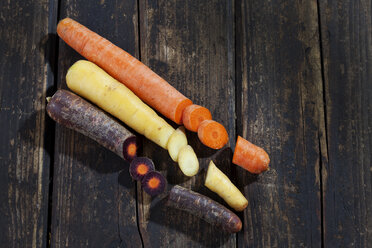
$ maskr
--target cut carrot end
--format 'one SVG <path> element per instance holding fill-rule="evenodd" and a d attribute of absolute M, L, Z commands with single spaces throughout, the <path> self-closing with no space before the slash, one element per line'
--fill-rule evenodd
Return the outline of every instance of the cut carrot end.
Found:
<path fill-rule="evenodd" d="M 268 166 L 270 162 L 270 158 L 269 157 L 265 150 L 253 144 L 240 136 L 239 135 L 236 144 L 232 162 L 237 165 L 241 167 L 254 174 L 258 174 L 267 170 L 268 170 Z"/>
<path fill-rule="evenodd" d="M 138 150 L 139 148 L 139 144 L 137 138 L 134 136 L 132 136 L 124 141 L 123 146 L 123 156 L 126 160 L 131 161 L 136 157 L 137 157 Z"/>
<path fill-rule="evenodd" d="M 199 125 L 205 120 L 211 120 L 212 118 L 211 112 L 206 108 L 195 104 L 194 104 L 187 106 L 183 112 L 182 122 L 187 129 L 194 132 L 197 132 Z"/>
<path fill-rule="evenodd" d="M 174 116 L 174 120 L 177 124 L 181 125 L 183 123 L 182 119 L 185 108 L 193 104 L 191 100 L 187 98 L 178 103 L 178 104 L 175 110 Z"/>
<path fill-rule="evenodd" d="M 128 155 L 133 156 L 136 154 L 137 150 L 137 146 L 134 144 L 130 144 L 127 149 Z"/>
<path fill-rule="evenodd" d="M 228 141 L 228 134 L 226 130 L 223 125 L 215 121 L 211 120 L 205 120 L 199 125 L 198 132 L 198 136 L 201 142 L 205 145 L 211 148 L 215 149 L 219 149 L 226 145 Z"/>

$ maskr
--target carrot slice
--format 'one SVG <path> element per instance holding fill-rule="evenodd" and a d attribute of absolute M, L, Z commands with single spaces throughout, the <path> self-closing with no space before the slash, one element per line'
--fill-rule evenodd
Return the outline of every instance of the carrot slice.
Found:
<path fill-rule="evenodd" d="M 187 129 L 194 132 L 197 132 L 199 126 L 202 121 L 207 120 L 211 120 L 212 118 L 211 112 L 206 108 L 199 105 L 193 104 L 186 107 L 183 112 L 182 122 Z"/>
<path fill-rule="evenodd" d="M 131 176 L 134 180 L 139 180 L 141 181 L 145 175 L 151 171 L 153 171 L 156 169 L 152 160 L 146 157 L 135 157 L 131 162 L 129 168 L 129 172 Z"/>
<path fill-rule="evenodd" d="M 149 171 L 143 178 L 141 182 L 142 187 L 145 192 L 150 195 L 153 196 L 163 193 L 167 185 L 167 182 L 165 178 L 160 172 L 154 171 Z"/>
<path fill-rule="evenodd" d="M 211 120 L 205 120 L 199 125 L 198 132 L 198 136 L 201 142 L 205 145 L 211 148 L 215 149 L 219 149 L 223 147 L 228 141 L 228 134 L 226 130 L 223 125 L 215 121 Z"/>
<path fill-rule="evenodd" d="M 116 46 L 109 41 L 75 21 L 69 18 L 65 18 L 59 22 L 57 29 L 57 33 L 65 42 L 79 53 L 102 68 L 112 76 L 128 87 L 140 98 L 149 105 L 157 110 L 165 116 L 178 124 L 182 124 L 182 114 L 185 108 L 193 103 L 162 78 L 141 62 L 120 48 Z"/>
<path fill-rule="evenodd" d="M 268 155 L 265 150 L 253 144 L 240 136 L 239 135 L 236 144 L 232 162 L 237 165 L 238 165 L 252 173 L 257 174 L 267 170 L 269 165 L 270 159 Z"/>

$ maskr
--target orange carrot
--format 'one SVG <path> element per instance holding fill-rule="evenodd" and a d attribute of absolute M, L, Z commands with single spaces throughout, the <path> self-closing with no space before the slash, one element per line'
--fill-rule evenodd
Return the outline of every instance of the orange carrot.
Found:
<path fill-rule="evenodd" d="M 162 78 L 145 65 L 131 55 L 104 38 L 75 21 L 69 18 L 65 18 L 58 23 L 57 30 L 58 35 L 69 45 L 82 55 L 99 66 L 130 89 L 140 98 L 149 105 L 157 110 L 165 116 L 178 124 L 182 124 L 182 114 L 184 109 L 188 106 L 192 104 L 192 101 L 183 95 Z"/>
<path fill-rule="evenodd" d="M 232 162 L 237 165 L 238 165 L 252 173 L 257 174 L 267 170 L 270 159 L 268 155 L 265 150 L 251 143 L 240 136 L 239 135 L 236 144 Z"/>
<path fill-rule="evenodd" d="M 198 132 L 198 136 L 201 142 L 205 145 L 211 148 L 215 149 L 219 149 L 223 147 L 228 141 L 228 134 L 226 130 L 223 125 L 215 121 L 211 120 L 205 120 L 199 125 Z"/>
<path fill-rule="evenodd" d="M 202 121 L 207 120 L 211 120 L 212 118 L 211 112 L 206 108 L 195 104 L 192 104 L 185 108 L 183 112 L 182 122 L 187 129 L 194 132 L 197 132 L 199 126 Z"/>

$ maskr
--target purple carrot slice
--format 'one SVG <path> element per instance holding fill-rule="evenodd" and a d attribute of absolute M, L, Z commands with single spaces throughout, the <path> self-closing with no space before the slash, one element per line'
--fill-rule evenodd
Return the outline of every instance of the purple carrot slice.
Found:
<path fill-rule="evenodd" d="M 150 195 L 153 196 L 160 194 L 165 190 L 167 184 L 166 180 L 162 174 L 156 171 L 153 171 L 149 172 L 143 177 L 142 182 L 142 187 L 145 192 Z"/>
<path fill-rule="evenodd" d="M 143 177 L 148 173 L 155 170 L 154 164 L 152 160 L 146 157 L 137 157 L 133 159 L 130 165 L 129 170 L 130 174 L 134 180 L 137 180 L 142 181 Z"/>

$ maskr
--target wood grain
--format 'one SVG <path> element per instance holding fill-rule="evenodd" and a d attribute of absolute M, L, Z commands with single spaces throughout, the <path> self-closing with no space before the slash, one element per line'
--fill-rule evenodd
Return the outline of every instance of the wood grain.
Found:
<path fill-rule="evenodd" d="M 39 0 L 35 1 L 0 1 L 0 154 L 0 247 L 289 247 L 369 247 L 372 242 L 372 169 L 371 165 L 372 143 L 372 83 L 372 4 L 370 0 L 296 0 L 261 1 L 257 0 L 213 0 L 209 1 L 175 0 L 131 0 L 127 1 L 87 0 Z M 196 177 L 186 178 L 170 158 L 167 151 L 144 139 L 144 154 L 154 160 L 156 168 L 166 176 L 170 187 L 178 184 L 208 196 L 226 206 L 223 200 L 203 186 L 207 165 L 211 159 L 242 189 L 249 202 L 248 208 L 239 215 L 243 222 L 243 231 L 230 235 L 186 212 L 165 206 L 165 194 L 151 199 L 129 176 L 127 163 L 118 156 L 82 135 L 55 124 L 45 113 L 45 96 L 53 94 L 56 88 L 66 88 L 65 75 L 68 68 L 81 57 L 55 35 L 58 16 L 73 18 L 100 34 L 138 58 L 194 102 L 210 109 L 214 118 L 226 127 L 230 137 L 229 148 L 216 151 L 203 146 L 195 133 L 187 132 L 189 141 L 199 157 L 201 170 Z M 237 134 L 266 149 L 271 159 L 271 170 L 257 177 L 230 163 Z"/>
<path fill-rule="evenodd" d="M 324 245 L 336 247 L 370 247 L 372 243 L 372 169 L 371 165 L 372 143 L 372 89 L 371 85 L 372 67 L 372 29 L 371 20 L 372 10 L 371 1 L 366 0 L 352 1 L 320 1 L 321 27 L 323 54 L 326 112 L 327 142 L 328 160 L 323 171 L 324 221 Z"/>
<path fill-rule="evenodd" d="M 50 129 L 46 120 L 45 107 L 46 103 L 45 96 L 48 88 L 53 85 L 53 75 L 48 60 L 52 52 L 47 39 L 55 24 L 52 17 L 56 10 L 55 1 L 40 1 L 31 2 L 25 1 L 0 1 L 0 128 L 1 132 L 0 145 L 0 243 L 2 247 L 45 247 L 47 242 L 48 198 L 50 161 L 51 143 L 49 139 Z"/>
<path fill-rule="evenodd" d="M 210 109 L 214 119 L 222 123 L 228 131 L 231 140 L 235 140 L 235 121 L 234 117 L 235 107 L 234 64 L 233 7 L 231 1 L 153 1 L 139 0 L 141 60 L 152 69 L 194 102 Z M 165 207 L 165 201 L 160 197 L 153 199 L 141 191 L 139 186 L 139 224 L 145 247 L 234 247 L 236 243 L 235 235 L 226 234 L 198 218 L 179 210 Z M 144 154 L 154 159 L 156 168 L 166 175 L 170 187 L 175 184 L 179 184 L 212 197 L 224 204 L 216 195 L 203 186 L 206 168 L 211 158 L 215 158 L 217 166 L 230 174 L 231 156 L 231 149 L 217 152 L 204 146 L 199 142 L 195 133 L 187 132 L 189 142 L 196 152 L 200 161 L 201 172 L 193 178 L 183 176 L 177 165 L 172 162 L 166 151 L 149 142 L 145 141 Z"/>
<path fill-rule="evenodd" d="M 236 3 L 236 42 L 237 117 L 237 133 L 267 151 L 271 159 L 270 170 L 258 176 L 252 175 L 240 168 L 236 171 L 250 205 L 244 212 L 244 231 L 238 235 L 238 247 L 321 247 L 321 220 L 320 171 L 320 132 L 324 123 L 318 22 L 317 15 L 317 1 L 261 1 L 257 0 L 249 1 L 243 0 Z"/>
<path fill-rule="evenodd" d="M 136 222 L 136 191 L 135 184 L 130 177 L 128 169 L 130 165 L 119 157 L 88 138 L 82 135 L 57 125 L 56 132 L 53 196 L 53 210 L 51 232 L 51 246 L 56 247 L 141 247 L 142 245 Z M 78 1 L 71 0 L 62 2 L 60 9 L 61 18 L 68 17 L 72 18 L 115 43 L 132 54 L 136 54 L 137 48 L 137 20 L 136 1 Z M 81 57 L 61 40 L 59 44 L 58 88 L 66 88 L 65 81 L 65 76 L 68 68 Z"/>

